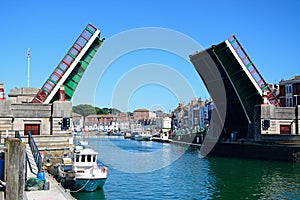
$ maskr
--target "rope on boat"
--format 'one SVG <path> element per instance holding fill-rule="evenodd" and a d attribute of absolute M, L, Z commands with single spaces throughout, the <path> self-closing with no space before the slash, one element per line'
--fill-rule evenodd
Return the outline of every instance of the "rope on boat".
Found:
<path fill-rule="evenodd" d="M 79 192 L 88 184 L 91 179 L 90 179 L 84 184 L 83 188 L 82 186 L 79 190 L 74 191 L 70 191 L 70 192 L 75 193 Z"/>

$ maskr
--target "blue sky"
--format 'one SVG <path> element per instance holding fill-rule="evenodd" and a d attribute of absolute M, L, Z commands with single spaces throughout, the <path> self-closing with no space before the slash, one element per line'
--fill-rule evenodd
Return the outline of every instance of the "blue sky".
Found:
<path fill-rule="evenodd" d="M 300 1 L 255 0 L 251 1 L 237 0 L 209 0 L 163 1 L 159 0 L 145 1 L 88 1 L 64 1 L 60 0 L 44 1 L 31 0 L 23 1 L 13 1 L 1 1 L 0 5 L 1 31 L 1 64 L 0 81 L 4 82 L 6 93 L 13 87 L 27 87 L 27 61 L 26 56 L 27 48 L 31 48 L 31 87 L 40 88 L 66 53 L 87 24 L 91 23 L 101 30 L 101 35 L 107 39 L 125 31 L 146 27 L 159 27 L 176 31 L 189 37 L 205 48 L 225 40 L 231 35 L 235 34 L 267 82 L 276 82 L 300 74 L 298 59 L 300 40 Z M 112 90 L 117 87 L 116 83 L 130 71 L 143 64 L 156 63 L 165 65 L 177 72 L 189 82 L 194 91 L 194 97 L 200 97 L 204 98 L 208 96 L 191 64 L 184 59 L 162 51 L 146 49 L 123 56 L 115 61 L 111 65 L 100 78 L 95 90 L 94 105 L 99 107 L 112 106 Z M 167 112 L 175 108 L 179 102 L 186 101 L 164 85 L 154 83 L 142 86 L 131 92 L 130 98 L 125 100 L 130 111 L 138 108 L 161 108 Z M 92 102 L 85 102 L 77 92 L 73 100 L 74 104 Z M 180 87 L 181 83 L 175 81 L 173 87 Z"/>

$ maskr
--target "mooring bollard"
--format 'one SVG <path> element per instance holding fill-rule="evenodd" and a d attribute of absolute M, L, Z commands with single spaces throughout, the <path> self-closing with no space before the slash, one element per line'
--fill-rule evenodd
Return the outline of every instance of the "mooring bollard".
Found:
<path fill-rule="evenodd" d="M 7 151 L 5 155 L 5 159 L 6 187 L 6 199 L 24 199 L 25 179 L 25 145 L 17 138 L 8 138 L 6 141 L 7 147 Z"/>

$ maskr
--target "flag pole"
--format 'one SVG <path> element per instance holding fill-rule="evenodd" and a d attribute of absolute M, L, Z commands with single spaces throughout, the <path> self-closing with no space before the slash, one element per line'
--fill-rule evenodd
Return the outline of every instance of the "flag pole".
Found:
<path fill-rule="evenodd" d="M 27 55 L 28 69 L 28 89 L 30 86 L 30 48 L 28 48 Z"/>

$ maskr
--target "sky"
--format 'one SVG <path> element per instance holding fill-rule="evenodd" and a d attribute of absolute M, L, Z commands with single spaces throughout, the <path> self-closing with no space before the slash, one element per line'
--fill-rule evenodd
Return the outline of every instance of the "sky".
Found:
<path fill-rule="evenodd" d="M 237 37 L 261 74 L 267 82 L 276 83 L 283 79 L 287 79 L 300 73 L 298 60 L 300 40 L 300 0 L 193 0 L 179 1 L 158 0 L 144 1 L 126 0 L 106 1 L 92 0 L 80 1 L 76 0 L 68 1 L 61 0 L 41 1 L 36 0 L 18 1 L 0 1 L 1 47 L 0 81 L 4 83 L 6 94 L 13 88 L 27 87 L 27 49 L 30 48 L 31 55 L 30 62 L 30 87 L 40 88 L 48 78 L 88 23 L 92 24 L 101 30 L 101 37 L 106 39 L 103 45 L 99 50 L 84 75 L 72 100 L 73 105 L 84 103 L 92 104 L 99 107 L 118 107 L 123 111 L 145 108 L 152 110 L 160 109 L 166 112 L 174 109 L 179 103 L 188 101 L 193 98 L 206 99 L 210 97 L 189 60 L 188 56 L 198 49 L 191 49 L 199 47 L 206 48 L 224 41 L 233 33 Z M 166 30 L 171 37 L 160 38 L 156 46 L 148 46 L 139 41 L 146 40 L 153 43 L 151 34 L 162 33 Z M 123 53 L 119 53 L 119 49 L 125 49 L 134 43 L 138 46 Z M 174 42 L 173 47 L 162 48 L 165 41 Z M 110 55 L 115 55 L 114 59 L 106 62 L 104 66 L 102 61 Z M 179 54 L 176 50 L 182 46 L 183 51 Z M 101 67 L 100 72 L 94 72 Z M 84 97 L 91 95 L 89 99 Z M 185 49 L 185 45 L 190 47 Z"/>

